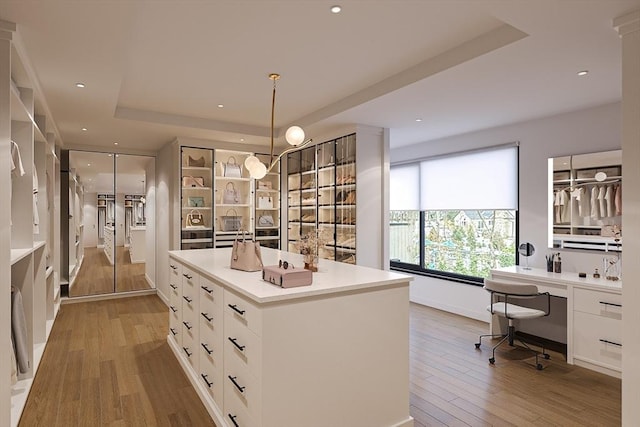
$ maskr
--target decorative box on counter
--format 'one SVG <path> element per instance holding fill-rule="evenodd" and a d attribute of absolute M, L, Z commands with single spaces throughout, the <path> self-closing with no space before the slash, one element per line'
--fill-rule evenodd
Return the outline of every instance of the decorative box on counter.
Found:
<path fill-rule="evenodd" d="M 290 267 L 286 268 L 276 265 L 272 266 L 267 266 L 263 267 L 262 277 L 265 281 L 284 288 L 290 288 L 294 287 L 307 286 L 312 284 L 312 272 L 309 270 Z"/>

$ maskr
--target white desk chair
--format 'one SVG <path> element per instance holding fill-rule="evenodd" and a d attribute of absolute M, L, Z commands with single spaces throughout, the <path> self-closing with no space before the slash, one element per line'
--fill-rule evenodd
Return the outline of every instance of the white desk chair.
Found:
<path fill-rule="evenodd" d="M 536 285 L 525 285 L 500 282 L 484 279 L 484 287 L 491 295 L 491 303 L 486 309 L 491 313 L 508 319 L 508 330 L 507 334 L 498 334 L 494 335 L 490 334 L 480 335 L 479 340 L 475 345 L 476 349 L 480 348 L 482 337 L 503 337 L 492 349 L 492 356 L 489 360 L 490 364 L 495 364 L 495 350 L 503 343 L 508 340 L 509 346 L 514 346 L 514 339 L 516 339 L 528 350 L 535 354 L 536 360 L 536 368 L 541 371 L 543 367 L 538 361 L 539 352 L 531 348 L 522 339 L 515 336 L 514 320 L 522 320 L 531 319 L 548 316 L 550 312 L 550 296 L 549 292 L 539 293 Z M 530 308 L 515 304 L 519 300 L 546 297 L 547 303 L 547 307 L 546 311 Z M 549 359 L 550 355 L 545 352 L 544 346 L 542 346 L 542 354 L 545 359 Z"/>

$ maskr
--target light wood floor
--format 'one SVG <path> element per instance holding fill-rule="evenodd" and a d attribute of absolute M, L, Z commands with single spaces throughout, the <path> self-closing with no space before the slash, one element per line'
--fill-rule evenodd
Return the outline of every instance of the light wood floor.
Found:
<path fill-rule="evenodd" d="M 206 426 L 213 425 L 167 344 L 168 310 L 156 295 L 103 301 L 64 305 L 53 330 L 24 412 L 20 426 L 92 426 L 96 425 L 131 426 L 143 425 Z M 490 345 L 477 351 L 474 346 L 478 335 L 487 331 L 487 324 L 411 303 L 410 314 L 410 413 L 415 419 L 415 427 L 444 426 L 619 426 L 621 422 L 621 381 L 616 379 L 565 363 L 563 355 L 552 353 L 552 359 L 543 361 L 546 369 L 537 372 L 529 353 L 506 346 L 498 351 L 496 365 L 489 365 Z"/>
<path fill-rule="evenodd" d="M 84 249 L 84 259 L 77 277 L 73 286 L 70 290 L 70 297 L 104 294 L 114 292 L 114 266 L 110 264 L 102 248 L 96 248 L 88 247 Z M 128 248 L 121 246 L 116 248 L 116 264 L 115 268 L 117 281 L 117 285 L 116 292 L 150 289 L 149 285 L 145 278 L 145 263 L 131 264 Z"/>
<path fill-rule="evenodd" d="M 474 346 L 479 334 L 487 333 L 487 324 L 411 303 L 410 354 L 410 411 L 415 420 L 415 427 L 438 426 L 619 426 L 621 422 L 621 381 L 586 369 L 566 364 L 564 356 L 551 352 L 551 360 L 542 360 L 545 370 L 537 371 L 533 364 L 536 359 L 520 348 L 501 347 L 496 353 L 496 363 L 492 366 L 488 362 L 491 352 L 491 341 L 484 343 L 479 351 Z"/>
<path fill-rule="evenodd" d="M 208 426 L 214 425 L 167 344 L 168 309 L 156 295 L 63 305 L 54 326 L 19 425 L 23 427 L 44 426 L 50 427 L 139 426 Z"/>

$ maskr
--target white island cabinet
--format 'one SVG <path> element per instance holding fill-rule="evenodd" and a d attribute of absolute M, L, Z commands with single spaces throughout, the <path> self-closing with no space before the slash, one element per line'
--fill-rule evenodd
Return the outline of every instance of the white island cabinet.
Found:
<path fill-rule="evenodd" d="M 231 427 L 377 427 L 412 427 L 413 420 L 409 413 L 409 276 L 358 266 L 323 260 L 311 286 L 283 289 L 261 280 L 261 272 L 250 273 L 229 269 L 231 248 L 184 251 L 170 251 L 171 325 L 168 342 L 217 425 Z M 301 255 L 262 248 L 264 265 L 276 265 L 279 259 L 287 260 L 297 268 L 303 265 Z"/>

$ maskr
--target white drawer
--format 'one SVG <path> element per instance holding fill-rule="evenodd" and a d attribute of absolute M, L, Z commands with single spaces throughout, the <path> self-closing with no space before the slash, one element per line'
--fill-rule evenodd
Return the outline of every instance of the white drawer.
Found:
<path fill-rule="evenodd" d="M 184 334 L 185 329 L 183 328 L 182 344 L 181 349 L 182 349 L 182 353 L 192 366 L 197 369 L 197 362 L 199 351 L 196 345 L 197 341 L 193 339 L 190 335 Z"/>
<path fill-rule="evenodd" d="M 260 309 L 255 305 L 244 298 L 226 289 L 224 291 L 224 297 L 225 311 L 231 315 L 230 318 L 234 320 L 238 323 L 247 327 L 260 337 L 262 334 L 262 321 Z"/>
<path fill-rule="evenodd" d="M 620 320 L 622 317 L 622 294 L 577 288 L 574 288 L 574 311 L 577 311 Z"/>
<path fill-rule="evenodd" d="M 223 306 L 223 288 L 210 280 L 206 278 L 201 276 L 200 279 L 200 300 L 203 301 L 207 300 L 221 307 Z"/>
<path fill-rule="evenodd" d="M 195 312 L 187 310 L 183 312 L 182 321 L 182 333 L 183 345 L 186 338 L 193 340 L 195 346 L 199 341 L 199 320 Z"/>
<path fill-rule="evenodd" d="M 252 374 L 261 378 L 261 362 L 262 358 L 261 347 L 261 340 L 256 334 L 240 323 L 232 319 L 232 315 L 227 312 L 225 315 L 224 326 L 224 337 L 225 359 L 235 359 L 243 366 L 247 367 Z"/>
<path fill-rule="evenodd" d="M 169 277 L 170 282 L 173 280 L 178 283 L 182 282 L 181 281 L 182 275 L 182 265 L 174 259 L 170 257 L 169 262 Z"/>
<path fill-rule="evenodd" d="M 220 351 L 222 352 L 223 334 L 224 334 L 223 323 L 222 308 L 216 306 L 216 310 L 212 312 L 200 309 L 200 316 L 199 320 L 201 340 L 207 339 L 207 340 L 218 343 Z"/>
<path fill-rule="evenodd" d="M 216 403 L 219 408 L 223 408 L 223 397 L 224 379 L 222 361 L 222 357 L 215 358 L 215 352 L 209 354 L 201 345 L 199 358 L 200 372 L 200 379 L 209 393 Z"/>
<path fill-rule="evenodd" d="M 574 319 L 573 336 L 574 358 L 580 359 L 613 369 L 620 370 L 622 358 L 622 322 L 619 320 L 583 312 L 574 312 Z"/>
<path fill-rule="evenodd" d="M 233 390 L 230 390 L 229 384 L 225 384 L 224 395 L 224 418 L 228 426 L 233 427 L 258 427 L 261 425 L 255 420 L 259 417 L 251 417 L 248 412 L 242 398 L 238 396 Z"/>
<path fill-rule="evenodd" d="M 180 348 L 182 343 L 181 337 L 182 335 L 182 326 L 181 322 L 177 313 L 170 312 L 169 334 L 174 340 Z"/>
<path fill-rule="evenodd" d="M 183 265 L 182 268 L 182 285 L 183 291 L 182 289 L 183 294 L 189 290 L 192 295 L 196 295 L 199 291 L 199 284 L 200 278 L 199 274 Z"/>
<path fill-rule="evenodd" d="M 260 380 L 250 373 L 246 366 L 241 363 L 239 359 L 235 357 L 231 358 L 227 357 L 228 353 L 225 352 L 224 367 L 224 396 L 225 414 L 231 411 L 227 403 L 236 402 L 240 404 L 236 409 L 243 409 L 252 418 L 259 419 L 261 415 L 261 384 Z"/>

